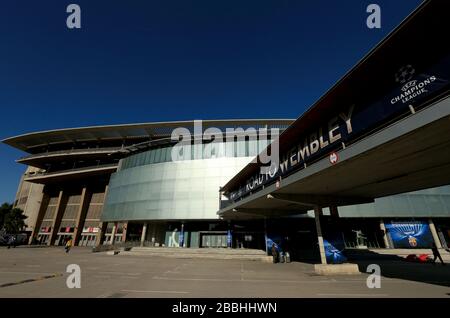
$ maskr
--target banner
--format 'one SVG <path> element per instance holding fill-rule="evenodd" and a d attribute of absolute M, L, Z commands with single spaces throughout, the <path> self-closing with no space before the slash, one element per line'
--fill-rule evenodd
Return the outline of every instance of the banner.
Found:
<path fill-rule="evenodd" d="M 395 248 L 430 248 L 433 242 L 433 238 L 429 226 L 429 224 L 423 221 L 413 221 L 411 222 L 393 222 L 385 224 L 386 230 L 391 239 L 393 244 Z"/>
<path fill-rule="evenodd" d="M 342 238 L 341 233 L 331 234 L 327 235 L 327 239 L 324 239 L 324 246 L 326 258 L 328 264 L 340 264 L 346 262 L 347 260 L 343 253 L 345 246 L 344 242 Z"/>

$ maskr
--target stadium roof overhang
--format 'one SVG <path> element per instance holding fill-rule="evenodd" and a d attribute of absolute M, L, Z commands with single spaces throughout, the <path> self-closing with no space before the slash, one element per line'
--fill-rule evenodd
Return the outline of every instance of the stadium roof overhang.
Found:
<path fill-rule="evenodd" d="M 275 214 L 279 216 L 302 213 L 312 209 L 315 205 L 324 206 L 341 206 L 372 202 L 374 198 L 438 186 L 450 183 L 450 98 L 446 98 L 429 107 L 394 124 L 338 152 L 338 162 L 334 164 L 326 157 L 278 182 L 238 200 L 218 212 L 223 218 L 233 218 L 241 212 L 266 216 Z"/>
<path fill-rule="evenodd" d="M 138 143 L 145 139 L 152 140 L 170 137 L 174 129 L 181 127 L 194 131 L 195 124 L 201 121 L 189 120 L 191 121 L 179 121 L 116 125 L 98 126 L 75 128 L 61 129 L 29 133 L 9 138 L 3 140 L 3 143 L 26 152 L 32 152 L 33 148 L 45 146 L 89 141 L 130 140 L 134 139 L 139 140 Z M 269 126 L 280 126 L 284 128 L 291 124 L 293 120 L 289 119 L 231 119 L 229 120 L 202 120 L 201 125 L 204 130 L 211 127 L 225 130 L 226 128 L 240 127 L 244 129 L 251 127 L 257 129 Z"/>
<path fill-rule="evenodd" d="M 311 210 L 313 206 L 338 206 L 372 202 L 374 198 L 443 185 L 450 184 L 450 105 L 449 97 L 450 63 L 449 45 L 440 37 L 441 31 L 449 28 L 444 2 L 426 1 L 342 78 L 308 110 L 280 135 L 279 142 L 280 164 L 261 175 L 262 163 L 251 163 L 227 183 L 220 191 L 231 200 L 217 213 L 224 218 L 234 217 L 241 212 L 266 215 L 268 210 L 283 211 L 278 215 L 297 214 L 299 210 Z"/>

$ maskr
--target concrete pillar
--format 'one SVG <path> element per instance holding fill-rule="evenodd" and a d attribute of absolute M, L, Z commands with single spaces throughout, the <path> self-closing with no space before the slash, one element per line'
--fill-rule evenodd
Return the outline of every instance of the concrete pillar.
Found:
<path fill-rule="evenodd" d="M 330 209 L 330 213 L 331 217 L 335 218 L 339 218 L 338 207 L 336 206 L 330 206 L 329 209 Z"/>
<path fill-rule="evenodd" d="M 52 223 L 52 227 L 49 241 L 48 241 L 47 245 L 54 245 L 57 234 L 59 230 L 60 225 L 67 199 L 62 189 L 59 193 L 56 209 L 54 217 Z"/>
<path fill-rule="evenodd" d="M 122 233 L 122 242 L 125 243 L 126 239 L 128 224 L 128 222 L 124 222 L 123 224 Z"/>
<path fill-rule="evenodd" d="M 41 226 L 43 218 L 47 209 L 48 204 L 50 199 L 50 196 L 46 193 L 44 192 L 41 202 L 36 221 L 33 228 L 32 233 L 29 240 L 29 244 L 32 244 L 33 240 L 33 239 L 37 238 L 38 234 L 40 231 Z"/>
<path fill-rule="evenodd" d="M 151 243 L 152 246 L 155 246 L 156 241 L 157 229 L 157 223 L 153 223 L 152 226 Z"/>
<path fill-rule="evenodd" d="M 384 220 L 382 219 L 380 219 L 380 230 L 381 230 L 383 234 L 384 232 L 383 236 L 383 240 L 386 248 L 390 248 L 390 246 L 388 236 L 384 222 Z"/>
<path fill-rule="evenodd" d="M 144 243 L 146 238 L 148 223 L 145 222 L 143 225 L 141 236 L 140 246 L 143 247 L 144 245 Z"/>
<path fill-rule="evenodd" d="M 428 221 L 430 230 L 437 248 L 443 248 L 440 240 L 435 227 L 433 220 L 430 218 Z"/>
<path fill-rule="evenodd" d="M 91 197 L 91 193 L 88 191 L 86 187 L 82 189 L 80 205 L 77 215 L 77 216 L 74 233 L 74 237 L 73 244 L 75 246 L 77 246 L 83 230 L 84 223 L 89 206 L 90 201 Z"/>
<path fill-rule="evenodd" d="M 114 245 L 115 240 L 115 236 L 117 232 L 118 222 L 114 222 L 114 223 L 111 235 L 110 245 Z"/>
<path fill-rule="evenodd" d="M 96 242 L 95 245 L 96 247 L 102 245 L 104 241 L 105 235 L 107 228 L 108 223 L 106 222 L 100 222 L 99 227 L 99 231 L 97 234 Z"/>
<path fill-rule="evenodd" d="M 327 264 L 325 251 L 324 244 L 320 222 L 320 217 L 322 214 L 322 209 L 319 205 L 314 207 L 315 219 L 316 228 L 318 239 L 319 249 L 321 261 L 322 264 Z"/>
<path fill-rule="evenodd" d="M 99 225 L 100 230 L 99 231 L 97 235 L 95 246 L 99 246 L 103 244 L 104 243 L 105 235 L 107 230 L 108 222 L 100 222 Z M 103 214 L 104 204 L 106 200 L 106 197 L 108 193 L 109 186 L 108 183 L 105 187 L 103 204 L 102 211 Z"/>

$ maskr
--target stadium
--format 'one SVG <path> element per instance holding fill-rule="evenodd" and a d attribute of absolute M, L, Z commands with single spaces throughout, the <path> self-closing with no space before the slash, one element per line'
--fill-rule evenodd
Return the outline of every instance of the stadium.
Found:
<path fill-rule="evenodd" d="M 268 119 L 206 120 L 199 129 L 196 121 L 149 123 L 62 129 L 31 133 L 6 139 L 2 142 L 27 154 L 16 162 L 28 166 L 21 179 L 14 205 L 24 210 L 27 216 L 29 244 L 60 245 L 70 236 L 78 246 L 92 246 L 121 244 L 174 247 L 224 247 L 268 250 L 273 242 L 288 242 L 297 258 L 316 258 L 320 253 L 322 264 L 328 261 L 327 244 L 349 249 L 378 248 L 430 248 L 434 242 L 439 248 L 450 247 L 450 133 L 449 128 L 450 110 L 449 87 L 450 54 L 448 46 L 433 30 L 448 28 L 448 20 L 436 2 L 428 2 L 419 8 L 350 70 L 298 119 Z M 280 161 L 274 166 L 264 164 L 260 154 L 271 152 L 275 145 L 279 146 Z M 233 131 L 232 138 L 219 139 L 212 136 Z M 184 131 L 184 137 L 174 136 L 174 131 Z M 270 173 L 261 175 L 260 170 L 265 167 Z M 174 160 L 174 154 L 182 155 L 182 160 Z"/>

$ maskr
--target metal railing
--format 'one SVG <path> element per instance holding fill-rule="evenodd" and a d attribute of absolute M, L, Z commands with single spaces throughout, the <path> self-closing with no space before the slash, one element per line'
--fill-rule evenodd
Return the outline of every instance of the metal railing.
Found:
<path fill-rule="evenodd" d="M 32 175 L 27 176 L 26 179 L 28 179 L 36 177 L 49 176 L 67 173 L 81 172 L 83 171 L 94 170 L 110 168 L 116 168 L 118 167 L 118 163 L 114 163 L 112 164 L 107 164 L 92 166 L 83 167 L 64 170 L 48 172 L 44 171 L 40 172 L 37 172 Z"/>
<path fill-rule="evenodd" d="M 88 154 L 93 153 L 110 153 L 124 149 L 120 147 L 104 147 L 102 148 L 92 148 L 72 149 L 55 151 L 39 153 L 38 154 L 34 154 L 22 157 L 17 160 L 18 162 L 23 161 L 30 160 L 38 158 L 44 158 L 53 156 L 64 155 L 72 155 L 88 153 Z"/>

